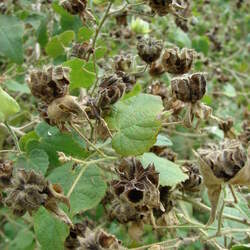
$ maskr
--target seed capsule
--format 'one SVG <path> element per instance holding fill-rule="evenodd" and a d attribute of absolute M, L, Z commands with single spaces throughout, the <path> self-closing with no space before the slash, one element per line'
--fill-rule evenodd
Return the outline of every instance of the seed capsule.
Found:
<path fill-rule="evenodd" d="M 28 84 L 32 94 L 37 98 L 47 104 L 51 103 L 54 99 L 67 95 L 69 91 L 69 69 L 65 67 L 59 66 L 51 66 L 47 67 L 42 70 L 35 70 L 30 73 L 30 78 L 28 82 Z"/>
<path fill-rule="evenodd" d="M 194 50 L 191 49 L 183 48 L 180 52 L 179 48 L 175 48 L 171 49 L 166 49 L 162 57 L 162 64 L 166 72 L 173 74 L 182 74 L 187 73 L 190 69 L 192 65 L 194 56 Z"/>
<path fill-rule="evenodd" d="M 142 60 L 149 64 L 150 64 L 155 61 L 160 57 L 163 46 L 162 42 L 153 38 L 149 37 L 149 38 L 140 38 L 137 44 L 137 49 L 138 53 Z"/>
<path fill-rule="evenodd" d="M 201 99 L 205 93 L 206 91 L 206 80 L 203 73 L 194 73 L 194 74 L 177 77 L 172 79 L 171 82 L 172 93 L 176 96 L 176 98 L 184 102 L 189 102 L 194 103 Z"/>
<path fill-rule="evenodd" d="M 13 163 L 10 161 L 6 161 L 0 160 L 0 190 L 8 187 L 11 185 L 11 181 L 13 174 L 12 176 L 13 168 Z"/>
<path fill-rule="evenodd" d="M 61 6 L 67 11 L 71 14 L 74 15 L 80 14 L 85 10 L 87 5 L 87 1 L 85 0 L 62 0 L 60 3 Z"/>

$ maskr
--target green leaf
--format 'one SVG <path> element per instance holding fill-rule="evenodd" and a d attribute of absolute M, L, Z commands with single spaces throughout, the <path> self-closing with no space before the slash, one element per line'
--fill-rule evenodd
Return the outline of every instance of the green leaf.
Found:
<path fill-rule="evenodd" d="M 22 151 L 26 151 L 27 148 L 26 148 L 29 141 L 34 140 L 39 140 L 39 138 L 35 131 L 31 131 L 27 133 L 21 137 L 19 141 L 19 145 Z"/>
<path fill-rule="evenodd" d="M 66 31 L 60 34 L 59 37 L 60 42 L 61 40 L 62 45 L 66 47 L 69 46 L 70 43 L 74 40 L 75 36 L 75 35 L 74 31 L 70 30 L 69 30 L 67 31 Z"/>
<path fill-rule="evenodd" d="M 89 88 L 94 83 L 95 79 L 94 67 L 93 62 L 89 62 L 87 63 L 83 60 L 76 58 L 73 59 L 68 61 L 63 64 L 65 66 L 67 66 L 71 68 L 70 77 L 70 88 L 73 89 L 82 87 L 85 88 Z"/>
<path fill-rule="evenodd" d="M 9 246 L 8 245 L 8 250 L 25 250 L 32 246 L 34 241 L 34 236 L 32 232 L 27 229 L 29 228 L 25 228 L 21 230 L 20 230 L 13 241 L 12 240 Z"/>
<path fill-rule="evenodd" d="M 238 244 L 240 245 L 235 245 L 230 249 L 233 250 L 249 250 L 250 248 L 250 244 Z"/>
<path fill-rule="evenodd" d="M 163 147 L 168 146 L 172 146 L 173 144 L 171 140 L 165 135 L 164 134 L 160 134 L 157 136 L 157 140 L 155 144 L 153 145 L 156 146 Z"/>
<path fill-rule="evenodd" d="M 153 145 L 156 141 L 156 138 L 161 125 L 161 124 L 157 117 L 163 108 L 161 99 L 159 96 L 155 96 L 146 94 L 140 94 L 125 100 L 120 101 L 116 104 L 114 106 L 110 115 L 106 119 L 110 129 L 115 131 L 112 140 L 112 146 L 116 151 L 118 153 L 123 156 L 139 155 L 149 150 Z"/>
<path fill-rule="evenodd" d="M 41 250 L 63 250 L 64 248 L 64 242 L 69 232 L 68 226 L 59 220 L 53 217 L 44 207 L 40 207 L 39 209 L 34 216 L 34 229 L 36 236 L 37 239 L 41 246 Z"/>
<path fill-rule="evenodd" d="M 52 127 L 45 123 L 40 123 L 35 130 L 37 134 L 40 138 L 39 140 L 30 140 L 27 145 L 27 150 L 29 152 L 35 148 L 42 149 L 48 154 L 50 163 L 52 166 L 56 166 L 60 164 L 58 160 L 58 156 L 57 152 L 59 151 L 63 152 L 67 155 L 74 157 L 85 158 L 88 154 L 86 151 L 85 144 L 80 138 L 73 133 L 61 133 L 56 127 Z"/>
<path fill-rule="evenodd" d="M 85 211 L 94 207 L 99 203 L 104 196 L 106 191 L 107 186 L 101 175 L 101 170 L 94 165 L 89 165 L 81 177 L 76 185 L 74 190 L 71 195 L 70 198 L 71 209 L 74 214 Z M 83 166 L 79 166 L 76 170 L 72 170 L 71 164 L 66 164 L 53 170 L 51 174 L 48 178 L 54 183 L 59 183 L 63 187 L 65 194 L 69 191 L 73 183 L 77 177 L 80 171 Z"/>
<path fill-rule="evenodd" d="M 48 38 L 47 25 L 47 20 L 45 19 L 43 20 L 42 20 L 40 25 L 36 33 L 37 37 L 37 41 L 38 41 L 42 48 L 44 48 L 48 42 Z"/>
<path fill-rule="evenodd" d="M 78 41 L 82 42 L 87 41 L 91 38 L 94 32 L 94 30 L 89 28 L 85 26 L 81 28 L 80 28 L 78 32 Z"/>
<path fill-rule="evenodd" d="M 175 29 L 169 34 L 169 36 L 170 40 L 180 47 L 184 47 L 191 48 L 191 41 L 187 33 L 186 33 L 179 28 Z"/>
<path fill-rule="evenodd" d="M 28 155 L 23 155 L 19 156 L 15 164 L 16 167 L 19 168 L 23 168 L 29 170 L 35 170 L 36 172 L 40 172 L 45 175 L 49 165 L 49 161 L 47 153 L 43 150 L 38 149 L 34 149 L 27 154 Z"/>
<path fill-rule="evenodd" d="M 224 86 L 224 94 L 229 97 L 236 97 L 237 93 L 236 95 L 236 91 L 234 87 L 232 86 L 234 85 L 228 84 Z"/>
<path fill-rule="evenodd" d="M 28 86 L 26 85 L 28 84 L 21 84 L 18 82 L 14 80 L 8 80 L 4 82 L 4 84 L 7 88 L 9 90 L 22 93 L 29 94 L 30 92 L 30 90 Z"/>
<path fill-rule="evenodd" d="M 54 58 L 55 58 L 60 55 L 64 53 L 64 49 L 63 45 L 60 40 L 58 36 L 53 36 L 55 37 L 52 37 L 50 41 L 48 43 L 45 48 L 46 53 L 50 56 Z"/>
<path fill-rule="evenodd" d="M 178 165 L 164 158 L 160 157 L 159 157 L 153 153 L 144 153 L 143 155 L 139 157 L 144 167 L 147 167 L 150 163 L 154 163 L 154 165 L 156 169 L 160 174 L 160 184 L 163 186 L 174 186 L 179 183 L 186 180 L 188 176 L 182 172 Z"/>
<path fill-rule="evenodd" d="M 0 15 L 0 45 L 1 43 L 0 50 L 0 54 L 1 54 L 7 57 L 14 62 L 20 64 L 23 62 L 23 51 L 22 40 L 24 32 L 24 26 L 22 22 L 15 17 L 11 16 Z"/>
<path fill-rule="evenodd" d="M 142 88 L 140 83 L 136 83 L 133 87 L 133 89 L 128 93 L 124 95 L 122 99 L 124 100 L 130 98 L 130 97 L 138 95 L 140 92 L 141 94 L 141 90 Z"/>
<path fill-rule="evenodd" d="M 206 36 L 202 36 L 202 37 L 195 39 L 192 41 L 192 46 L 197 52 L 201 52 L 205 55 L 207 56 L 209 49 L 209 40 Z"/>
<path fill-rule="evenodd" d="M 8 120 L 9 117 L 19 112 L 20 108 L 18 103 L 6 92 L 0 87 L 0 98 L 1 102 L 0 109 L 0 122 L 4 122 L 4 121 Z"/>

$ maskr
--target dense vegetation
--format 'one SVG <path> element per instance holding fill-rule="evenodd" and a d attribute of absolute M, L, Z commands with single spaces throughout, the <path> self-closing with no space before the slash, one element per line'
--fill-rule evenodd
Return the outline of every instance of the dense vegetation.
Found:
<path fill-rule="evenodd" d="M 250 2 L 242 0 L 146 0 L 64 0 L 60 1 L 40 0 L 0 0 L 0 198 L 0 249 L 17 250 L 61 250 L 148 249 L 153 250 L 176 249 L 250 249 L 250 193 L 250 151 L 249 147 L 250 131 L 250 78 L 249 74 L 250 48 Z"/>

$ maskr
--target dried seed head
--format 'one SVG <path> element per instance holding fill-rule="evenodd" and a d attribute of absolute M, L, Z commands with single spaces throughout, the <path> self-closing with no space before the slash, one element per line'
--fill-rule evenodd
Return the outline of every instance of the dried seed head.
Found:
<path fill-rule="evenodd" d="M 89 58 L 90 54 L 94 53 L 93 52 L 93 50 L 92 45 L 87 42 L 82 42 L 84 43 L 75 43 L 72 48 L 71 55 L 72 57 L 76 57 L 81 59 L 86 60 Z"/>
<path fill-rule="evenodd" d="M 117 25 L 120 26 L 127 26 L 127 11 L 123 11 L 123 12 L 118 14 L 118 15 L 115 16 Z"/>
<path fill-rule="evenodd" d="M 128 54 L 119 54 L 121 55 L 116 55 L 114 58 L 114 67 L 116 71 L 125 71 L 125 72 L 129 70 L 131 68 L 132 62 L 132 55 Z"/>
<path fill-rule="evenodd" d="M 48 183 L 43 176 L 34 172 L 33 170 L 28 172 L 20 168 L 17 173 L 17 174 L 13 179 L 12 185 L 7 192 L 9 192 L 5 200 L 6 205 L 12 209 L 14 214 L 18 216 L 23 216 L 27 211 L 30 213 L 37 210 L 41 205 L 44 205 L 49 195 L 45 193 Z"/>
<path fill-rule="evenodd" d="M 60 3 L 60 4 L 64 9 L 70 13 L 70 14 L 75 15 L 83 13 L 86 8 L 87 4 L 87 1 L 85 0 L 62 0 Z"/>
<path fill-rule="evenodd" d="M 175 48 L 171 49 L 167 49 L 165 50 L 163 55 L 162 56 L 162 64 L 165 69 L 166 72 L 173 74 L 182 74 L 187 73 L 190 69 L 192 65 L 194 56 L 194 50 L 185 48 L 179 50 L 179 48 Z"/>
<path fill-rule="evenodd" d="M 184 102 L 189 102 L 194 103 L 201 99 L 205 93 L 206 91 L 206 80 L 203 73 L 196 73 L 189 75 L 185 75 L 171 79 L 171 86 L 173 95 L 178 99 Z"/>
<path fill-rule="evenodd" d="M 13 162 L 9 161 L 0 160 L 0 190 L 9 187 L 11 185 L 11 181 L 13 172 Z"/>
<path fill-rule="evenodd" d="M 136 80 L 135 76 L 132 75 L 128 73 L 121 71 L 117 71 L 116 74 L 120 77 L 121 77 L 123 82 L 126 86 L 126 90 L 125 91 L 126 93 L 132 90 L 132 89 L 136 82 Z"/>
<path fill-rule="evenodd" d="M 167 98 L 169 93 L 168 92 L 167 85 L 160 81 L 158 81 L 152 84 L 148 87 L 148 93 L 152 94 L 153 95 L 157 95 L 161 97 L 163 99 Z"/>
<path fill-rule="evenodd" d="M 124 250 L 126 249 L 122 246 L 120 241 L 113 235 L 111 235 L 107 233 L 103 230 L 102 229 L 98 229 L 93 231 L 88 228 L 87 228 L 85 233 L 85 237 L 83 238 L 79 238 L 80 244 L 80 248 L 78 249 L 85 250 L 94 250 L 92 249 L 99 250 Z"/>
<path fill-rule="evenodd" d="M 225 132 L 226 134 L 233 126 L 233 122 L 232 118 L 228 118 L 228 119 L 219 123 L 219 128 Z"/>
<path fill-rule="evenodd" d="M 149 73 L 152 77 L 162 76 L 161 75 L 165 73 L 164 67 L 162 65 L 159 61 L 155 61 L 157 62 L 153 62 L 150 66 Z"/>
<path fill-rule="evenodd" d="M 138 206 L 152 208 L 160 206 L 158 184 L 159 186 L 159 174 L 155 170 L 154 165 L 149 165 L 145 170 L 139 160 L 133 158 L 129 158 L 122 161 L 117 170 L 121 180 L 115 180 L 111 182 L 112 191 L 116 197 L 125 202 L 127 202 L 134 206 Z"/>
<path fill-rule="evenodd" d="M 247 160 L 246 152 L 240 142 L 236 140 L 231 140 L 227 139 L 219 144 L 209 144 L 205 147 L 198 150 L 198 153 L 201 158 L 211 169 L 216 177 L 225 180 L 223 181 L 228 181 L 236 175 L 244 166 Z"/>
<path fill-rule="evenodd" d="M 174 151 L 167 147 L 165 147 L 153 146 L 150 150 L 150 152 L 152 152 L 156 154 L 157 156 L 165 158 L 169 160 L 170 161 L 175 162 L 177 159 L 177 155 Z"/>
<path fill-rule="evenodd" d="M 160 16 L 164 16 L 168 14 L 169 13 L 174 13 L 172 14 L 176 15 L 178 14 L 177 11 L 178 9 L 182 9 L 184 8 L 180 5 L 174 0 L 164 0 L 160 1 L 156 0 L 149 0 L 149 6 L 151 7 L 152 11 L 157 13 Z"/>
<path fill-rule="evenodd" d="M 41 70 L 35 70 L 30 73 L 30 78 L 28 82 L 28 84 L 32 94 L 37 98 L 44 102 L 44 103 L 49 104 L 55 99 L 67 95 L 69 91 L 69 69 L 65 67 L 59 66 L 50 66 Z"/>
<path fill-rule="evenodd" d="M 149 37 L 150 38 L 140 38 L 137 44 L 137 49 L 138 53 L 142 60 L 149 64 L 150 64 L 155 61 L 160 57 L 163 46 L 162 41 L 157 40 L 153 38 Z"/>
<path fill-rule="evenodd" d="M 200 191 L 201 186 L 202 182 L 202 177 L 199 168 L 196 164 L 186 162 L 186 163 L 183 164 L 181 168 L 182 168 L 183 172 L 188 175 L 189 178 L 185 181 L 180 184 L 180 188 L 185 191 L 192 192 L 196 192 Z"/>
<path fill-rule="evenodd" d="M 120 78 L 117 74 L 113 74 L 113 75 L 104 76 L 99 87 L 96 103 L 96 106 L 102 109 L 110 108 L 109 107 L 109 106 L 117 102 L 123 95 L 126 89 L 126 86 L 121 77 Z"/>

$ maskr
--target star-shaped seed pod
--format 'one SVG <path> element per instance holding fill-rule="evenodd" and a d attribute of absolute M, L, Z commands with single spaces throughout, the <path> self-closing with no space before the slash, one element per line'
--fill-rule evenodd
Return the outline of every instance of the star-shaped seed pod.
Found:
<path fill-rule="evenodd" d="M 127 73 L 123 71 L 116 71 L 117 76 L 121 77 L 124 84 L 125 84 L 126 88 L 125 92 L 127 93 L 132 90 L 132 89 L 136 82 L 136 79 L 134 75 Z"/>
<path fill-rule="evenodd" d="M 151 38 L 152 37 L 147 38 L 141 37 L 143 38 L 140 38 L 137 44 L 137 48 L 138 54 L 142 60 L 146 62 L 148 64 L 150 64 L 157 60 L 160 57 L 163 46 L 162 41 Z"/>
<path fill-rule="evenodd" d="M 172 13 L 174 15 L 178 16 L 177 12 L 179 9 L 183 9 L 184 7 L 180 5 L 174 0 L 149 0 L 148 3 L 152 10 L 152 11 L 156 13 L 160 16 L 164 16 L 168 14 L 168 13 Z"/>
<path fill-rule="evenodd" d="M 63 97 L 69 93 L 69 68 L 60 66 L 50 66 L 48 67 L 44 67 L 43 70 L 33 70 L 30 74 L 28 85 L 33 95 L 44 103 L 49 104 L 54 100 L 57 98 Z"/>
<path fill-rule="evenodd" d="M 0 160 L 0 191 L 10 186 L 11 184 L 11 180 L 13 176 L 13 162 L 9 161 Z"/>
<path fill-rule="evenodd" d="M 158 60 L 154 62 L 150 65 L 149 72 L 149 74 L 153 77 L 158 77 L 165 73 L 165 70 L 160 61 L 161 60 Z"/>
<path fill-rule="evenodd" d="M 147 93 L 148 92 L 150 94 L 160 96 L 162 99 L 163 100 L 169 96 L 168 89 L 167 90 L 167 85 L 160 81 L 157 81 L 153 83 L 154 84 L 149 85 Z"/>
<path fill-rule="evenodd" d="M 204 95 L 206 91 L 206 80 L 204 74 L 200 72 L 198 72 L 193 74 L 180 76 L 181 77 L 176 77 L 171 80 L 171 86 L 173 95 L 179 100 L 184 101 L 182 102 L 194 103 L 201 99 Z"/>
<path fill-rule="evenodd" d="M 5 200 L 5 204 L 12 209 L 14 215 L 19 216 L 23 216 L 27 212 L 31 214 L 39 209 L 40 206 L 43 206 L 51 212 L 57 217 L 66 223 L 72 225 L 71 221 L 65 213 L 58 207 L 57 203 L 62 202 L 66 204 L 69 208 L 69 202 L 68 198 L 64 196 L 61 187 L 58 185 L 53 185 L 48 182 L 42 175 L 37 173 L 32 170 L 31 171 L 27 171 L 23 169 L 18 169 L 16 175 L 12 178 L 12 182 L 10 187 L 6 190 L 7 196 Z"/>
<path fill-rule="evenodd" d="M 127 202 L 134 206 L 144 206 L 150 209 L 156 207 L 160 207 L 159 192 L 158 188 L 159 184 L 159 173 L 156 172 L 154 165 L 150 164 L 145 170 L 140 162 L 140 161 L 134 158 L 126 159 L 122 161 L 117 170 L 120 178 L 120 180 L 112 180 L 111 185 L 112 190 L 116 197 L 125 202 Z"/>
<path fill-rule="evenodd" d="M 180 49 L 178 48 L 174 48 L 170 49 L 166 49 L 163 54 L 162 57 L 162 64 L 166 72 L 173 74 L 183 74 L 188 72 L 191 68 L 193 62 L 194 54 L 194 50 L 185 48 Z"/>
<path fill-rule="evenodd" d="M 114 62 L 113 62 L 115 70 L 118 71 L 122 71 L 126 72 L 131 68 L 132 64 L 132 55 L 130 54 L 126 54 L 122 53 L 120 54 L 115 56 L 114 58 Z"/>
<path fill-rule="evenodd" d="M 198 153 L 194 152 L 198 159 L 205 186 L 207 187 L 208 191 L 208 195 L 211 205 L 211 209 L 210 218 L 207 224 L 211 224 L 215 218 L 217 207 L 221 191 L 221 184 L 226 183 L 232 185 L 245 185 L 250 186 L 250 147 L 248 150 L 248 158 L 245 151 L 241 144 L 239 140 L 234 140 L 226 139 L 218 145 L 216 144 L 210 144 L 202 148 L 198 149 Z"/>
<path fill-rule="evenodd" d="M 115 103 L 122 97 L 125 92 L 126 88 L 126 86 L 121 77 L 120 77 L 116 74 L 111 74 L 113 75 L 108 75 L 103 77 L 99 86 L 97 97 L 95 103 L 97 107 L 103 110 L 109 108 L 110 106 L 111 105 Z"/>
<path fill-rule="evenodd" d="M 197 165 L 193 163 L 185 162 L 181 167 L 184 173 L 188 175 L 189 178 L 180 184 L 179 186 L 181 190 L 189 192 L 198 192 L 201 190 L 202 182 L 202 176 L 200 171 L 198 165 Z"/>
<path fill-rule="evenodd" d="M 75 57 L 88 61 L 90 54 L 94 53 L 93 52 L 92 44 L 91 44 L 87 42 L 82 42 L 84 43 L 75 43 L 72 48 L 71 55 L 73 57 Z"/>
<path fill-rule="evenodd" d="M 177 159 L 177 155 L 174 151 L 167 147 L 153 146 L 150 150 L 150 152 L 152 152 L 156 154 L 156 155 L 160 157 L 165 158 L 170 161 L 175 162 Z"/>
<path fill-rule="evenodd" d="M 87 1 L 85 0 L 62 0 L 60 3 L 61 6 L 71 14 L 74 15 L 81 14 L 85 10 L 87 5 Z"/>

